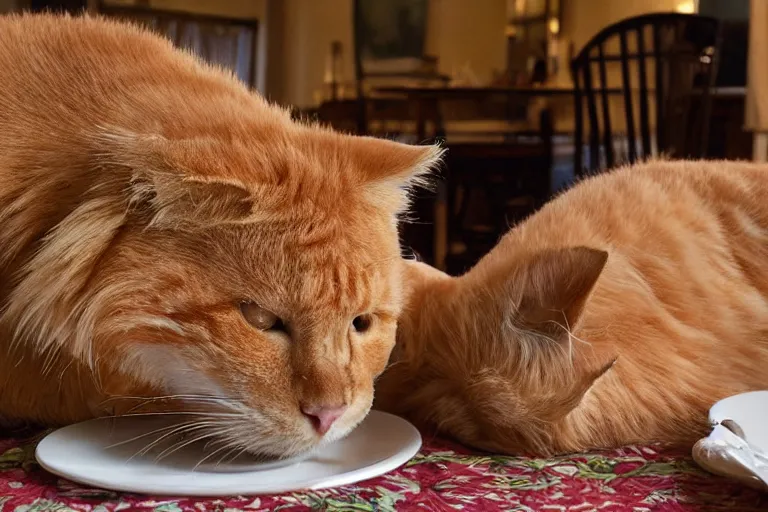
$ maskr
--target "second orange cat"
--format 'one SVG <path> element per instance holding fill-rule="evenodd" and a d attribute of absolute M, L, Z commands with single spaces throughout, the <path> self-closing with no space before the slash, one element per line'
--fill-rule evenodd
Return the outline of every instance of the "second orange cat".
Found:
<path fill-rule="evenodd" d="M 410 263 L 411 300 L 399 328 L 399 338 L 390 367 L 377 387 L 378 406 L 402 414 L 423 425 L 432 426 L 468 444 L 493 451 L 552 453 L 657 441 L 690 445 L 706 431 L 708 407 L 723 397 L 768 386 L 768 167 L 742 163 L 715 162 L 652 162 L 586 180 L 552 202 L 511 232 L 467 274 L 455 279 L 421 263 Z"/>

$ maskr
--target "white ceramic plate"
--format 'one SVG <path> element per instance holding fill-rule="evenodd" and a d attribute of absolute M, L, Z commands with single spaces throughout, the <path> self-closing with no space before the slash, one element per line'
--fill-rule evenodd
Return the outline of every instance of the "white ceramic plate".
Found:
<path fill-rule="evenodd" d="M 52 473 L 80 483 L 111 490 L 158 495 L 203 496 L 273 494 L 306 489 L 318 489 L 346 485 L 378 476 L 395 469 L 410 460 L 421 447 L 421 434 L 409 423 L 399 417 L 373 410 L 361 424 L 345 438 L 322 448 L 311 455 L 282 461 L 261 463 L 246 456 L 225 464 L 220 462 L 222 453 L 212 456 L 202 464 L 197 464 L 213 450 L 200 445 L 189 445 L 163 457 L 158 457 L 169 444 L 162 443 L 145 454 L 136 454 L 158 437 L 147 436 L 131 441 L 135 437 L 169 424 L 168 419 L 129 418 L 90 421 L 62 428 L 48 435 L 37 446 L 36 457 L 41 466 Z"/>
<path fill-rule="evenodd" d="M 704 468 L 714 473 L 735 478 L 754 487 L 768 490 L 768 391 L 757 391 L 733 396 L 717 402 L 710 410 L 709 418 L 714 428 L 709 436 L 699 441 L 693 449 L 693 458 Z"/>

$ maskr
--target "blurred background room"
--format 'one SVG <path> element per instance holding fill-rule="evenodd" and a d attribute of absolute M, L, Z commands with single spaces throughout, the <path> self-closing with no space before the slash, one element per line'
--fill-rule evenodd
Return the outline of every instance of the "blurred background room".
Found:
<path fill-rule="evenodd" d="M 434 190 L 418 192 L 414 212 L 402 229 L 403 243 L 422 259 L 454 274 L 462 272 L 493 246 L 504 232 L 580 177 L 648 157 L 765 159 L 768 106 L 761 103 L 759 89 L 768 85 L 763 53 L 768 52 L 768 0 L 703 0 L 57 0 L 0 0 L 0 11 L 28 10 L 87 11 L 143 22 L 208 60 L 230 68 L 239 78 L 271 100 L 290 107 L 296 117 L 319 121 L 344 131 L 420 144 L 440 141 L 449 150 Z"/>

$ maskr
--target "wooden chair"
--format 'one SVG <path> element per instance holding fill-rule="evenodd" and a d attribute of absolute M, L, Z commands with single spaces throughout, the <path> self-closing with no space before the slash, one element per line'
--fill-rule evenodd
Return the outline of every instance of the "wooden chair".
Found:
<path fill-rule="evenodd" d="M 485 140 L 474 141 L 452 136 L 450 128 L 445 135 L 447 148 L 445 180 L 447 215 L 447 243 L 445 260 L 442 265 L 449 274 L 457 275 L 466 271 L 495 246 L 499 239 L 513 226 L 534 212 L 549 199 L 551 191 L 552 147 L 553 128 L 550 110 L 544 109 L 539 113 L 538 126 L 510 131 L 499 131 L 495 136 L 489 132 L 483 134 Z M 504 98 L 497 98 L 498 104 L 495 111 L 502 116 L 508 112 L 509 102 Z M 443 114 L 450 121 L 450 111 Z"/>
<path fill-rule="evenodd" d="M 704 157 L 707 144 L 711 103 L 710 90 L 715 78 L 720 40 L 719 22 L 714 18 L 678 13 L 657 13 L 627 19 L 605 28 L 589 41 L 570 64 L 575 90 L 575 175 L 593 173 L 626 162 L 634 162 L 659 154 L 681 158 Z M 584 119 L 588 123 L 588 164 L 584 162 Z M 613 101 L 622 99 L 623 103 L 618 105 Z"/>

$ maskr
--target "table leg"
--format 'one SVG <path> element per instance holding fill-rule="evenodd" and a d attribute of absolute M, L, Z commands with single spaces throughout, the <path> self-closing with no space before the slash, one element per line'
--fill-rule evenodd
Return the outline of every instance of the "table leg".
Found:
<path fill-rule="evenodd" d="M 426 110 L 424 106 L 423 101 L 419 100 L 416 103 L 416 119 L 417 123 L 416 130 L 418 139 L 417 143 L 421 144 L 425 142 L 426 138 Z"/>
<path fill-rule="evenodd" d="M 753 160 L 756 162 L 765 162 L 768 158 L 768 133 L 760 132 L 755 132 L 753 136 Z"/>
<path fill-rule="evenodd" d="M 442 271 L 446 269 L 445 265 L 448 247 L 448 237 L 447 235 L 448 221 L 447 187 L 445 181 L 440 181 L 437 190 L 434 213 L 434 266 Z"/>

